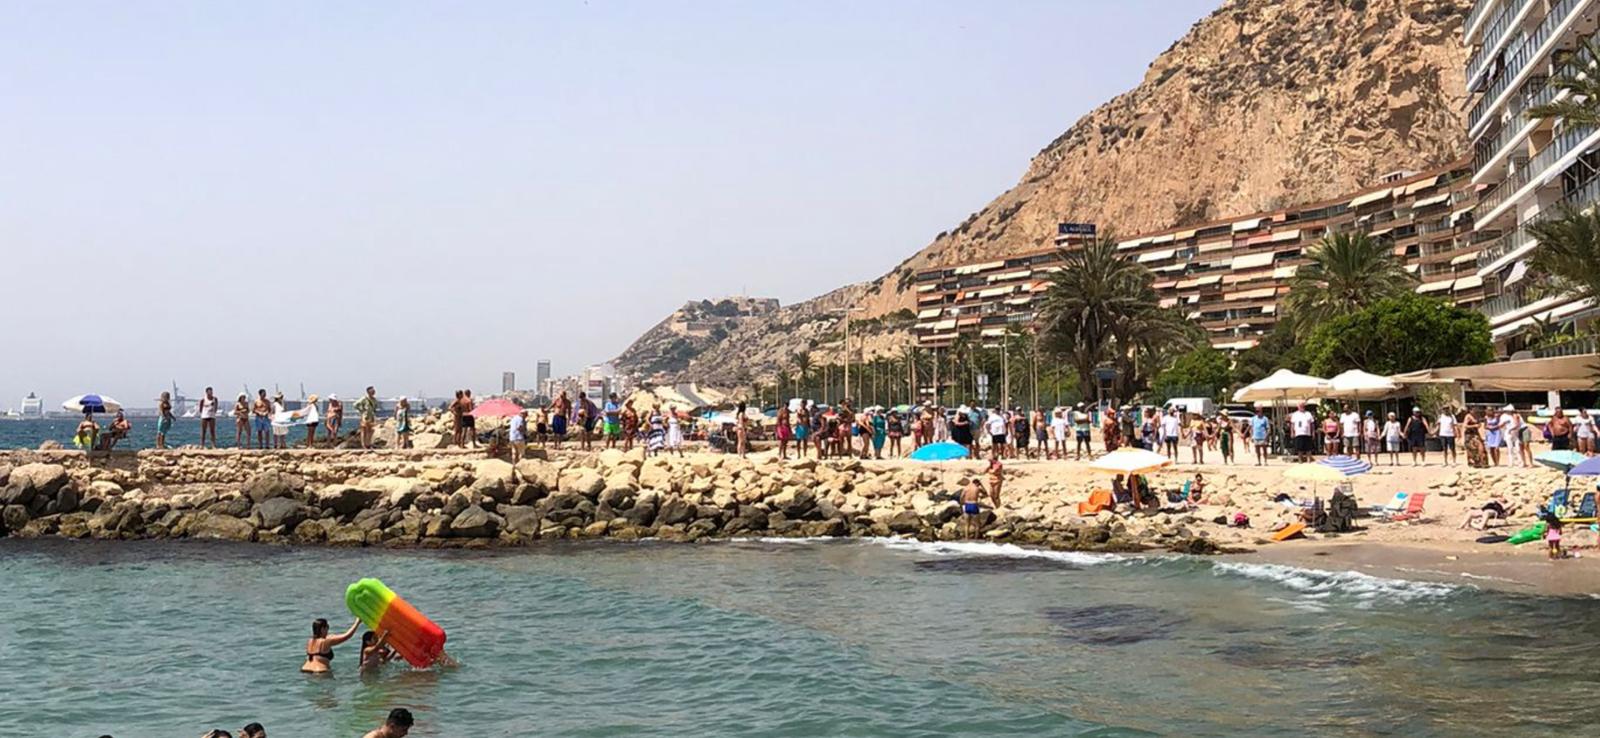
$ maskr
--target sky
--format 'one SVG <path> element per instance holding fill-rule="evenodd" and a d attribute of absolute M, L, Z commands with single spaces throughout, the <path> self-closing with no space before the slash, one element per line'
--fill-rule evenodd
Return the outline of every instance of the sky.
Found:
<path fill-rule="evenodd" d="M 1215 6 L 1216 0 L 1058 0 L 1054 2 L 573 2 L 0 2 L 0 373 L 0 408 L 34 390 L 51 402 L 94 390 L 139 407 L 176 381 L 191 398 L 208 384 L 233 394 L 243 386 L 348 393 L 374 383 L 382 395 L 498 390 L 502 370 L 531 387 L 537 359 L 550 358 L 558 376 L 610 358 L 686 300 L 737 294 L 778 297 L 786 304 L 883 273 L 1018 181 L 1030 158 L 1087 111 L 1139 83 L 1149 62 Z"/>

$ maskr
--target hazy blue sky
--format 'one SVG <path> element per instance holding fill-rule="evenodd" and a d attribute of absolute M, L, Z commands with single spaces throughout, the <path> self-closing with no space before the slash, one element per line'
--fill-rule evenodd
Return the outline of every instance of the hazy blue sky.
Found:
<path fill-rule="evenodd" d="M 502 369 L 531 384 L 536 359 L 553 358 L 558 375 L 609 357 L 685 300 L 746 292 L 796 302 L 846 282 L 876 277 L 1017 181 L 1030 157 L 1089 109 L 1139 82 L 1149 61 L 1216 5 L 1216 0 L 1058 0 L 1054 2 L 588 2 L 362 3 L 0 2 L 0 252 L 3 262 L 0 408 L 35 389 L 52 402 L 91 389 L 144 405 L 173 378 L 193 397 L 207 383 L 232 394 L 244 383 L 346 393 L 373 382 L 386 394 L 497 388 Z"/>

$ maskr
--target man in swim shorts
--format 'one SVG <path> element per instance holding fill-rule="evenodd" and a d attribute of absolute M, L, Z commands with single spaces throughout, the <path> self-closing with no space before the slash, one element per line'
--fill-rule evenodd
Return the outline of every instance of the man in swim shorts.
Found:
<path fill-rule="evenodd" d="M 976 537 L 978 517 L 981 511 L 980 501 L 983 491 L 981 486 L 974 477 L 963 478 L 960 500 L 962 506 L 963 520 L 963 538 L 972 538 Z"/>
<path fill-rule="evenodd" d="M 603 425 L 602 432 L 605 438 L 605 448 L 614 448 L 621 434 L 621 427 L 620 408 L 617 395 L 614 391 L 608 397 L 603 409 Z"/>
<path fill-rule="evenodd" d="M 383 726 L 365 734 L 362 738 L 404 738 L 408 733 L 414 722 L 411 712 L 404 708 L 394 708 L 389 714 Z"/>

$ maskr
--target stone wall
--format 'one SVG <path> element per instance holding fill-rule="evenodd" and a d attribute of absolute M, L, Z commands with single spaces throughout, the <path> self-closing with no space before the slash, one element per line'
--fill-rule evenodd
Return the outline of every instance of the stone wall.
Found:
<path fill-rule="evenodd" d="M 645 458 L 643 452 L 566 453 L 512 463 L 462 451 L 314 451 L 258 452 L 183 450 L 94 455 L 70 452 L 0 452 L 0 536 L 126 539 L 149 538 L 209 538 L 270 543 L 453 547 L 516 546 L 554 539 L 604 538 L 685 541 L 742 536 L 836 537 L 903 536 L 948 541 L 960 537 L 960 510 L 936 469 L 905 462 L 742 460 L 721 455 Z M 1190 532 L 1187 519 L 1162 518 L 1133 529 L 1114 515 L 1081 520 L 1066 502 L 1031 503 L 981 515 L 983 538 L 1067 550 L 1130 551 L 1159 548 L 1209 554 L 1217 548 L 1201 533 Z"/>

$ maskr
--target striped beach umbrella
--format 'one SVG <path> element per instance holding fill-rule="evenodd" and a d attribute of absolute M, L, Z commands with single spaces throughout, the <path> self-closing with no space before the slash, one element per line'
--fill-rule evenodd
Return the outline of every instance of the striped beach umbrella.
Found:
<path fill-rule="evenodd" d="M 1358 458 L 1342 455 L 1334 455 L 1317 462 L 1341 472 L 1345 476 L 1353 476 L 1365 473 L 1373 468 L 1371 464 Z"/>
<path fill-rule="evenodd" d="M 61 406 L 66 410 L 81 413 L 86 411 L 96 413 L 103 413 L 114 412 L 123 408 L 121 404 L 113 398 L 104 395 L 91 393 L 77 396 L 64 401 Z"/>

